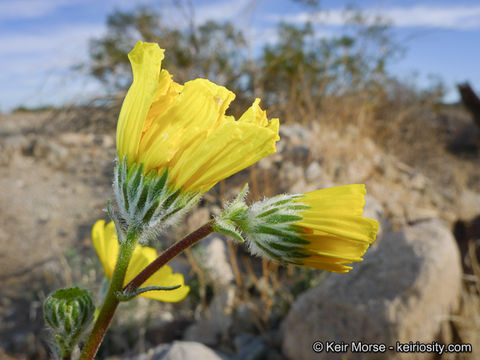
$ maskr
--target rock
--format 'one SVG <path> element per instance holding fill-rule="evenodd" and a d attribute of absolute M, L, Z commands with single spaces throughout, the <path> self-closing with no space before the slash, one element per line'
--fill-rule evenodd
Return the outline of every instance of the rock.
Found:
<path fill-rule="evenodd" d="M 39 160 L 44 160 L 50 165 L 57 167 L 64 161 L 66 161 L 70 154 L 66 147 L 49 139 L 39 138 L 33 138 L 29 144 L 22 149 L 23 156 L 31 156 Z"/>
<path fill-rule="evenodd" d="M 63 145 L 68 147 L 77 146 L 88 146 L 92 144 L 93 144 L 94 139 L 95 135 L 92 133 L 86 134 L 80 133 L 68 132 L 60 135 L 59 140 L 62 144 Z"/>
<path fill-rule="evenodd" d="M 377 220 L 379 223 L 379 230 L 377 234 L 377 240 L 381 239 L 383 233 L 391 229 L 391 225 L 386 215 L 383 207 L 379 201 L 368 193 L 365 197 L 364 215 L 365 217 Z"/>
<path fill-rule="evenodd" d="M 234 318 L 232 325 L 232 333 L 236 334 L 243 333 L 254 332 L 257 327 L 259 313 L 256 310 L 256 306 L 251 302 L 244 302 L 235 308 L 233 316 Z"/>
<path fill-rule="evenodd" d="M 288 190 L 289 193 L 296 194 L 302 194 L 307 192 L 316 190 L 317 189 L 315 185 L 309 184 L 307 184 L 303 178 L 301 178 L 291 186 Z"/>
<path fill-rule="evenodd" d="M 480 193 L 475 192 L 471 190 L 466 189 L 461 192 L 458 202 L 459 202 L 458 208 L 459 206 L 459 212 L 458 217 L 464 219 L 469 219 L 474 217 L 480 214 Z"/>
<path fill-rule="evenodd" d="M 234 342 L 237 351 L 236 355 L 232 360 L 264 360 L 269 350 L 265 342 L 262 337 L 256 336 L 249 334 L 241 334 L 235 337 Z"/>
<path fill-rule="evenodd" d="M 204 345 L 196 342 L 182 341 L 176 341 L 171 344 L 163 344 L 149 350 L 147 353 L 125 359 L 126 360 L 188 360 L 192 359 L 201 360 L 224 360 L 227 358 Z"/>
<path fill-rule="evenodd" d="M 423 208 L 416 206 L 410 205 L 406 205 L 405 216 L 406 214 L 406 219 L 409 224 L 412 224 L 432 219 L 437 218 L 439 217 L 439 213 L 435 209 Z"/>
<path fill-rule="evenodd" d="M 220 341 L 221 330 L 219 325 L 214 321 L 210 319 L 202 319 L 191 325 L 186 331 L 183 338 L 187 341 L 193 341 L 201 343 L 207 345 L 212 346 L 216 346 Z"/>
<path fill-rule="evenodd" d="M 280 138 L 285 140 L 295 145 L 297 144 L 301 144 L 308 138 L 310 133 L 308 129 L 298 124 L 294 124 L 290 125 L 285 125 L 281 126 L 279 130 L 280 134 Z"/>
<path fill-rule="evenodd" d="M 282 189 L 289 189 L 291 185 L 303 179 L 304 174 L 304 170 L 301 166 L 297 166 L 290 161 L 287 161 L 282 164 L 282 168 L 280 169 L 279 174 L 280 185 Z"/>
<path fill-rule="evenodd" d="M 211 303 L 209 309 L 209 314 L 190 326 L 186 331 L 183 338 L 188 341 L 194 341 L 202 343 L 209 346 L 217 346 L 223 339 L 228 337 L 229 331 L 232 325 L 232 315 L 235 297 L 235 288 L 230 286 L 225 288 L 220 292 L 216 294 Z"/>
<path fill-rule="evenodd" d="M 349 162 L 345 169 L 346 174 L 346 178 L 353 183 L 362 183 L 366 181 L 371 177 L 375 170 L 375 166 L 369 159 L 365 159 L 363 156 L 358 159 L 356 159 Z"/>
<path fill-rule="evenodd" d="M 422 174 L 418 173 L 413 173 L 410 177 L 408 186 L 409 185 L 412 189 L 419 191 L 424 191 L 427 185 L 427 180 Z"/>
<path fill-rule="evenodd" d="M 321 168 L 320 164 L 316 161 L 312 161 L 307 168 L 305 173 L 306 177 L 306 181 L 310 182 L 319 184 L 323 174 L 322 166 Z"/>
<path fill-rule="evenodd" d="M 296 146 L 292 148 L 288 149 L 288 153 L 284 153 L 295 163 L 298 164 L 302 164 L 302 165 L 306 163 L 310 156 L 310 147 L 305 144 L 301 144 Z"/>
<path fill-rule="evenodd" d="M 386 354 L 360 353 L 351 354 L 314 353 L 311 348 L 315 340 L 324 341 L 332 340 L 349 344 L 353 341 L 362 341 L 366 343 L 383 343 L 395 346 L 397 341 L 404 343 L 412 342 L 430 343 L 436 339 L 442 324 L 457 307 L 461 289 L 461 269 L 458 249 L 448 228 L 438 218 L 407 227 L 401 232 L 386 234 L 375 250 L 367 252 L 365 261 L 355 265 L 353 270 L 348 274 L 333 274 L 317 286 L 304 293 L 296 300 L 281 327 L 283 338 L 283 352 L 290 359 L 391 359 L 401 359 L 401 354 L 387 350 Z M 432 353 L 415 354 L 415 359 L 433 359 Z"/>
<path fill-rule="evenodd" d="M 214 281 L 220 285 L 228 285 L 234 281 L 234 276 L 232 268 L 227 256 L 227 245 L 225 240 L 215 236 L 204 240 L 205 242 L 203 251 L 204 265 Z"/>

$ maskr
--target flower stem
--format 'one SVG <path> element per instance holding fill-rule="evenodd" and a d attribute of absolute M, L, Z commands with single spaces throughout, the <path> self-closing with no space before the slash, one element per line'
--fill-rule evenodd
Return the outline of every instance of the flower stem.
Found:
<path fill-rule="evenodd" d="M 214 231 L 215 220 L 211 220 L 189 234 L 166 250 L 125 286 L 124 291 L 128 293 L 136 290 L 140 286 L 158 270 L 176 256 L 188 248 Z"/>
<path fill-rule="evenodd" d="M 122 290 L 124 280 L 127 269 L 138 239 L 138 230 L 135 228 L 129 228 L 127 234 L 125 242 L 121 244 L 116 264 L 108 292 L 101 308 L 93 329 L 88 338 L 83 348 L 80 358 L 82 360 L 90 360 L 94 358 L 103 339 L 107 329 L 113 317 L 115 311 L 119 303 L 116 293 Z"/>
<path fill-rule="evenodd" d="M 83 349 L 80 360 L 92 360 L 95 356 L 102 341 L 116 309 L 119 303 L 117 293 L 122 291 L 123 284 L 128 264 L 136 245 L 138 233 L 136 229 L 129 229 L 125 243 L 121 245 L 116 266 L 113 275 L 111 283 L 98 317 L 93 329 Z M 123 290 L 130 292 L 135 290 L 145 282 L 152 275 L 175 256 L 205 237 L 214 231 L 215 220 L 211 220 L 176 243 L 169 248 L 150 264 L 128 284 Z"/>

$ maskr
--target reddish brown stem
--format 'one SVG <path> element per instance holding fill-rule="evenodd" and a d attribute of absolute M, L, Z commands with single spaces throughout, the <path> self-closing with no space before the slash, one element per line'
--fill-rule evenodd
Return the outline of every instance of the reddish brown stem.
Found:
<path fill-rule="evenodd" d="M 124 287 L 123 291 L 128 293 L 134 291 L 138 288 L 159 269 L 180 253 L 208 235 L 214 231 L 215 220 L 211 220 L 182 239 L 173 245 L 165 251 Z"/>

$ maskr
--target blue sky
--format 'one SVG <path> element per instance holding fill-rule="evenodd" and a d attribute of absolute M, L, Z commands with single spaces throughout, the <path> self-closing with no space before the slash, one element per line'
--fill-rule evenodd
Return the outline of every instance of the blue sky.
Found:
<path fill-rule="evenodd" d="M 275 28 L 280 20 L 300 25 L 306 19 L 312 20 L 320 36 L 332 36 L 339 32 L 342 24 L 342 11 L 347 4 L 353 4 L 370 15 L 378 14 L 392 20 L 394 38 L 406 48 L 406 54 L 390 66 L 390 72 L 399 78 L 412 80 L 421 86 L 428 86 L 430 76 L 437 76 L 443 80 L 449 89 L 446 100 L 457 101 L 455 83 L 468 80 L 480 91 L 480 1 L 408 0 L 397 1 L 385 0 L 351 1 L 335 0 L 320 0 L 321 14 L 314 14 L 308 9 L 290 0 L 192 0 L 195 7 L 195 22 L 200 23 L 209 19 L 234 22 L 246 35 L 254 50 L 267 42 L 275 42 Z M 98 37 L 105 33 L 105 17 L 115 9 L 127 10 L 143 4 L 160 7 L 165 16 L 181 26 L 183 18 L 178 9 L 174 9 L 173 0 L 0 0 L 0 111 L 7 111 L 20 105 L 34 106 L 82 101 L 102 91 L 98 83 L 81 72 L 71 70 L 72 66 L 83 63 L 88 59 L 88 39 Z"/>

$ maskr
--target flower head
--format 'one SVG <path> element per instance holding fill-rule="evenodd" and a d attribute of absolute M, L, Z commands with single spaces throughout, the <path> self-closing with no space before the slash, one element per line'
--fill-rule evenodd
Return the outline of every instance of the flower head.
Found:
<path fill-rule="evenodd" d="M 56 343 L 54 350 L 58 353 L 58 357 L 65 358 L 69 357 L 73 349 L 85 333 L 94 317 L 95 307 L 91 295 L 88 291 L 76 288 L 72 288 L 58 289 L 46 298 L 43 307 L 44 316 L 45 320 L 52 329 Z"/>
<path fill-rule="evenodd" d="M 106 277 L 110 279 L 112 278 L 119 250 L 119 245 L 113 221 L 106 225 L 104 220 L 98 220 L 94 225 L 92 229 L 92 238 L 93 244 L 102 264 Z M 184 285 L 183 275 L 178 273 L 173 273 L 171 267 L 165 265 L 141 285 L 144 288 L 152 286 L 169 287 L 181 285 L 178 289 L 167 291 L 151 291 L 145 292 L 140 295 L 149 298 L 166 302 L 177 302 L 183 300 L 189 292 L 189 287 Z M 148 247 L 141 246 L 137 244 L 128 266 L 124 282 L 124 287 L 158 256 L 155 249 Z"/>
<path fill-rule="evenodd" d="M 239 201 L 232 202 L 233 210 L 226 209 L 223 217 L 227 217 L 226 225 L 227 231 L 232 232 L 232 223 L 245 235 L 252 253 L 259 255 L 284 264 L 288 263 L 336 272 L 347 272 L 353 268 L 346 265 L 355 262 L 363 261 L 362 256 L 376 237 L 379 225 L 376 220 L 363 217 L 364 196 L 366 192 L 364 185 L 357 184 L 340 186 L 319 190 L 300 195 L 281 195 L 258 202 L 249 207 L 244 206 L 243 211 Z M 220 224 L 225 223 L 225 218 L 219 218 Z"/>
<path fill-rule="evenodd" d="M 168 182 L 175 190 L 182 189 L 182 192 L 203 193 L 225 178 L 253 164 L 262 158 L 276 152 L 275 143 L 278 139 L 278 119 L 268 120 L 265 113 L 259 106 L 258 98 L 237 122 L 232 116 L 225 115 L 226 110 L 235 96 L 232 92 L 205 79 L 197 79 L 186 83 L 182 86 L 174 82 L 167 70 L 159 70 L 165 52 L 156 44 L 139 41 L 129 55 L 133 73 L 133 82 L 124 101 L 119 118 L 117 129 L 117 148 L 119 161 L 126 159 L 128 166 L 143 164 L 142 173 L 158 172 L 160 176 L 168 169 Z"/>

